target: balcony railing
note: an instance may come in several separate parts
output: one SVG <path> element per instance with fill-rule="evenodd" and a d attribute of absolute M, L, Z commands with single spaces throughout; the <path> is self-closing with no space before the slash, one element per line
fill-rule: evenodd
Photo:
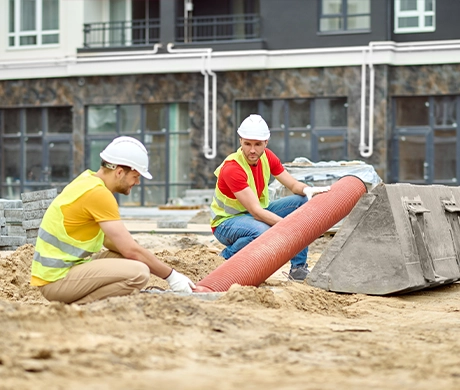
<path fill-rule="evenodd" d="M 176 30 L 176 41 L 185 43 L 190 42 L 205 42 L 236 40 L 248 40 L 260 38 L 260 18 L 258 14 L 243 14 L 241 15 L 196 16 L 188 18 L 181 17 L 177 19 Z"/>
<path fill-rule="evenodd" d="M 138 46 L 149 45 L 159 42 L 160 28 L 160 20 L 158 19 L 147 19 L 123 21 L 101 22 L 84 24 L 84 48 L 90 48 L 113 47 Z"/>

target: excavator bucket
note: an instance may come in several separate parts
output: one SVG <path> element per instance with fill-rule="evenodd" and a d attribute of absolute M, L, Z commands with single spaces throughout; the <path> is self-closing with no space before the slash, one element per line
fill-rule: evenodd
<path fill-rule="evenodd" d="M 406 184 L 379 184 L 371 191 L 361 197 L 323 253 L 307 278 L 307 284 L 330 291 L 348 293 L 361 293 L 371 295 L 384 295 L 405 293 L 455 282 L 460 279 L 460 188 L 437 185 L 425 186 Z"/>

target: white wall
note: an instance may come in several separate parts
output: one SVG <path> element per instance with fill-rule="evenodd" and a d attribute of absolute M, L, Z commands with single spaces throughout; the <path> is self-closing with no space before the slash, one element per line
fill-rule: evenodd
<path fill-rule="evenodd" d="M 97 22 L 104 21 L 108 20 L 109 15 L 109 11 L 108 0 L 83 0 L 84 4 L 84 23 L 92 23 Z"/>
<path fill-rule="evenodd" d="M 103 3 L 106 1 L 92 0 L 60 0 L 59 7 L 60 21 L 59 19 L 60 31 L 60 42 L 57 46 L 46 47 L 12 48 L 8 46 L 9 14 L 9 1 L 5 0 L 0 0 L 0 27 L 2 30 L 0 33 L 0 61 L 11 61 L 49 59 L 59 59 L 71 56 L 76 56 L 77 48 L 83 48 L 83 30 L 85 7 L 87 3 L 98 4 Z M 101 20 L 97 11 L 93 9 L 89 13 L 97 20 Z"/>
<path fill-rule="evenodd" d="M 0 25 L 3 31 L 0 32 L 0 60 L 5 59 L 5 51 L 8 44 L 9 18 L 9 1 L 0 1 Z"/>

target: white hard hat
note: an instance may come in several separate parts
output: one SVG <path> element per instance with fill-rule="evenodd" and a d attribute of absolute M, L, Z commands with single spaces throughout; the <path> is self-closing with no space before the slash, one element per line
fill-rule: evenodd
<path fill-rule="evenodd" d="M 152 179 L 152 175 L 148 171 L 149 160 L 147 151 L 144 145 L 135 138 L 126 136 L 116 137 L 100 154 L 100 157 L 106 162 L 114 164 L 127 166 L 140 173 L 144 177 L 148 179 Z"/>
<path fill-rule="evenodd" d="M 243 121 L 237 131 L 240 137 L 243 138 L 253 140 L 262 140 L 264 141 L 270 139 L 270 131 L 266 122 L 260 115 L 256 114 L 251 114 L 245 119 Z"/>

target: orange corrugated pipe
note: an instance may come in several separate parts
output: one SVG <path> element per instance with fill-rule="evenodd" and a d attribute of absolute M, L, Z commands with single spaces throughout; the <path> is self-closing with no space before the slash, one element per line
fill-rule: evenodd
<path fill-rule="evenodd" d="M 299 252 L 349 214 L 362 195 L 367 192 L 366 186 L 361 179 L 355 176 L 348 175 L 343 177 L 333 184 L 328 192 L 321 193 L 315 196 L 309 201 L 286 217 L 249 244 L 204 278 L 198 282 L 195 292 L 223 292 L 228 290 L 232 284 L 236 284 L 248 286 L 258 286 Z"/>

